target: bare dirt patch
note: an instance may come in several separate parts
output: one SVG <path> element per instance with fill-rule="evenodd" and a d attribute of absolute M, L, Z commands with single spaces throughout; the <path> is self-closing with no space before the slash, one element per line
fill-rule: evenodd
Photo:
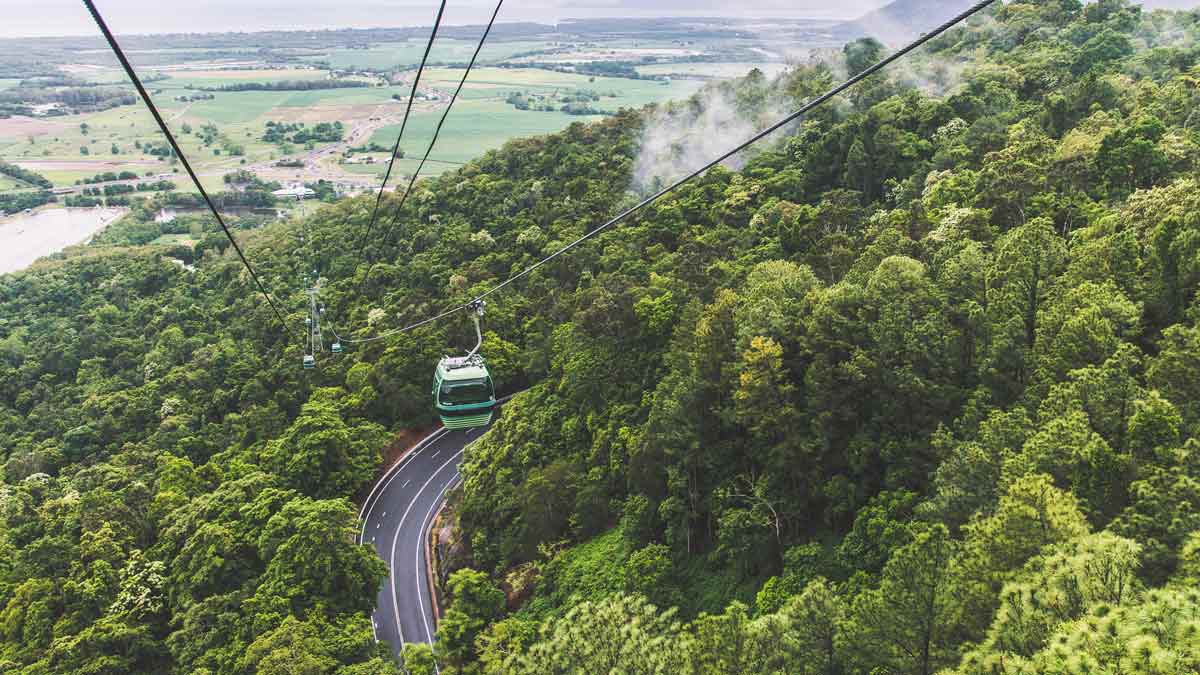
<path fill-rule="evenodd" d="M 402 455 L 406 452 L 419 441 L 429 435 L 433 429 L 428 428 L 424 429 L 411 429 L 402 431 L 396 435 L 390 443 L 382 450 L 384 458 L 383 466 L 389 467 Z"/>
<path fill-rule="evenodd" d="M 62 117 L 52 118 L 38 118 L 18 116 L 0 119 L 0 138 L 21 138 L 29 136 L 39 136 L 54 133 L 60 133 L 78 129 L 78 121 L 68 120 Z"/>
<path fill-rule="evenodd" d="M 340 121 L 344 123 L 353 124 L 358 121 L 365 121 L 371 118 L 387 112 L 386 108 L 381 110 L 381 106 L 388 106 L 388 103 L 375 104 L 333 105 L 286 109 L 287 117 L 289 122 L 301 122 L 310 123 Z M 279 111 L 272 111 L 268 117 Z"/>

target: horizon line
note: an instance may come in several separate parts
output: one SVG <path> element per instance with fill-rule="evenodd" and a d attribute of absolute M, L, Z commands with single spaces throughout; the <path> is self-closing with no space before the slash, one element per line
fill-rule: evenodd
<path fill-rule="evenodd" d="M 525 20 L 497 21 L 495 25 L 524 25 L 543 26 L 557 31 L 562 24 L 585 21 L 654 21 L 668 19 L 697 21 L 714 20 L 728 21 L 733 20 L 744 23 L 763 21 L 782 22 L 802 22 L 836 24 L 852 22 L 860 17 L 838 19 L 815 17 L 797 17 L 793 18 L 772 16 L 744 17 L 713 15 L 698 16 L 684 15 L 663 15 L 652 17 L 573 17 L 559 19 L 552 23 L 548 22 Z M 256 30 L 240 30 L 188 32 L 176 31 L 156 33 L 132 32 L 119 34 L 124 37 L 218 36 L 223 35 L 259 35 L 267 33 L 331 33 L 347 31 L 366 31 L 431 29 L 430 25 L 411 24 L 405 25 L 359 27 L 349 26 L 334 28 L 271 28 Z M 7 41 L 84 38 L 93 37 L 102 39 L 102 35 L 98 31 L 77 33 L 0 36 L 0 42 Z M 460 28 L 483 27 L 484 23 L 443 23 L 443 26 Z"/>

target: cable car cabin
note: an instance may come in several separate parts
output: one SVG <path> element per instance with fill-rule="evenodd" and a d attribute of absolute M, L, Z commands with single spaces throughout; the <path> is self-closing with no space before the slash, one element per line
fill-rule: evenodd
<path fill-rule="evenodd" d="M 315 360 L 314 356 L 310 355 L 305 355 L 303 358 L 303 369 L 315 369 Z"/>
<path fill-rule="evenodd" d="M 444 426 L 449 429 L 460 429 L 486 426 L 490 424 L 496 402 L 493 382 L 482 358 L 478 356 L 446 357 L 439 362 L 436 370 L 432 390 L 439 415 Z"/>

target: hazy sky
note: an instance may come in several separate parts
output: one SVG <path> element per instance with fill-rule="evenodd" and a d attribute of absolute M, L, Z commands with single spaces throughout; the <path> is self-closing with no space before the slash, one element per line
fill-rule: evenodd
<path fill-rule="evenodd" d="M 436 0 L 348 0 L 319 2 L 301 0 L 95 0 L 113 30 L 118 33 L 215 32 L 278 29 L 431 25 L 437 9 Z M 820 18 L 852 18 L 883 4 L 887 0 L 740 0 L 734 3 L 727 0 L 506 0 L 500 20 L 552 22 L 564 18 L 593 17 L 722 16 Z M 94 25 L 80 0 L 0 0 L 0 37 L 96 34 Z M 481 23 L 487 19 L 496 0 L 450 0 L 444 21 L 449 24 Z"/>
<path fill-rule="evenodd" d="M 393 27 L 432 24 L 437 5 L 436 0 L 247 0 L 96 0 L 111 26 L 116 33 L 216 32 L 279 29 L 316 29 L 346 27 Z M 608 0 L 507 0 L 501 12 L 501 21 L 535 21 L 549 23 L 563 18 L 602 17 L 718 16 L 851 19 L 884 4 L 889 0 Z M 95 27 L 80 0 L 0 0 L 0 37 L 96 34 Z M 444 21 L 448 24 L 477 24 L 486 20 L 496 0 L 450 0 Z M 1198 6 L 1200 0 L 1144 0 L 1147 6 L 1183 8 Z"/>

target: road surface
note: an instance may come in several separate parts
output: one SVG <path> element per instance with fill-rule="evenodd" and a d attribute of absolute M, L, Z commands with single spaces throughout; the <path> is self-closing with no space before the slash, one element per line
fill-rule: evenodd
<path fill-rule="evenodd" d="M 376 639 L 390 643 L 393 653 L 398 655 L 404 643 L 432 643 L 436 630 L 426 572 L 425 540 L 434 516 L 448 489 L 459 482 L 458 468 L 465 447 L 487 429 L 450 430 L 440 429 L 420 443 L 380 479 L 364 503 L 360 515 L 362 523 L 359 540 L 372 545 L 389 567 L 389 575 L 379 593 L 376 609 L 372 617 Z"/>

